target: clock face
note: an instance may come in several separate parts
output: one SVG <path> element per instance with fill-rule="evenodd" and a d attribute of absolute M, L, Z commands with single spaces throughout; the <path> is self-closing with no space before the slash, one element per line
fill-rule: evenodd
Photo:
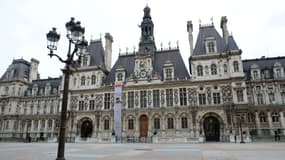
<path fill-rule="evenodd" d="M 140 77 L 143 78 L 145 78 L 147 74 L 145 70 L 142 70 L 140 73 Z"/>

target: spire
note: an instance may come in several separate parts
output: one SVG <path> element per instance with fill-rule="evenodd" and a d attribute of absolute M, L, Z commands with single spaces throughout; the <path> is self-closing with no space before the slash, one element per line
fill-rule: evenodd
<path fill-rule="evenodd" d="M 144 51 L 149 51 L 154 52 L 156 49 L 153 32 L 154 25 L 151 18 L 150 12 L 151 10 L 147 4 L 146 6 L 143 11 L 144 11 L 143 21 L 142 21 L 140 26 L 141 30 L 141 36 L 139 46 L 139 52 L 140 50 L 143 54 Z"/>

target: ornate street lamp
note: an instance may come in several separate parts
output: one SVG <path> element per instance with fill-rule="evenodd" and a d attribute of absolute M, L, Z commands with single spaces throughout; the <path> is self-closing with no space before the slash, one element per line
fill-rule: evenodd
<path fill-rule="evenodd" d="M 56 32 L 56 28 L 54 28 L 46 34 L 47 38 L 47 48 L 51 51 L 48 55 L 52 58 L 54 56 L 58 58 L 60 62 L 64 63 L 65 67 L 62 71 L 64 75 L 64 82 L 63 95 L 62 104 L 61 119 L 58 146 L 57 160 L 65 160 L 64 156 L 65 142 L 66 118 L 67 120 L 67 109 L 68 97 L 69 81 L 70 75 L 72 71 L 71 68 L 75 66 L 76 64 L 80 64 L 80 60 L 88 45 L 88 42 L 84 40 L 84 36 L 85 28 L 81 27 L 80 22 L 74 22 L 74 18 L 70 18 L 72 19 L 68 22 L 66 24 L 67 33 L 67 37 L 69 41 L 69 45 L 66 59 L 62 59 L 59 55 L 53 53 L 53 51 L 57 49 L 57 44 L 60 38 L 60 35 Z M 71 45 L 74 44 L 74 49 L 71 53 Z M 74 56 L 78 56 L 78 60 L 74 60 Z"/>

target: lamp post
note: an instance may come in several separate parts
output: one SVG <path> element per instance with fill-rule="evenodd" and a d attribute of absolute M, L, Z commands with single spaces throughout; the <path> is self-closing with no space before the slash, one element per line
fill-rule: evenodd
<path fill-rule="evenodd" d="M 58 146 L 57 160 L 65 160 L 64 156 L 65 142 L 66 121 L 67 117 L 68 92 L 69 86 L 69 81 L 70 75 L 72 71 L 71 68 L 76 66 L 74 65 L 79 64 L 80 64 L 80 59 L 82 55 L 85 51 L 88 45 L 88 42 L 84 40 L 84 36 L 85 28 L 81 27 L 80 23 L 79 21 L 75 23 L 73 18 L 72 17 L 70 21 L 66 23 L 67 34 L 67 38 L 69 41 L 69 45 L 66 59 L 62 59 L 59 55 L 53 53 L 53 51 L 57 49 L 57 44 L 60 38 L 60 34 L 56 33 L 56 28 L 54 28 L 46 34 L 47 40 L 47 48 L 51 51 L 48 55 L 52 58 L 53 56 L 57 57 L 59 61 L 65 64 L 65 68 L 62 71 L 64 75 L 64 79 L 63 96 L 62 102 L 61 119 Z M 78 60 L 73 60 L 74 56 L 78 56 Z M 71 53 L 71 49 L 72 44 L 74 45 L 74 49 Z"/>

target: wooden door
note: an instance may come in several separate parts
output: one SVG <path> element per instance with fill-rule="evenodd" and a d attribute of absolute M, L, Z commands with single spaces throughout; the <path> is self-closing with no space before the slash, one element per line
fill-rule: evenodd
<path fill-rule="evenodd" d="M 148 133 L 148 117 L 146 115 L 142 115 L 139 120 L 140 124 L 140 137 L 147 137 Z"/>

